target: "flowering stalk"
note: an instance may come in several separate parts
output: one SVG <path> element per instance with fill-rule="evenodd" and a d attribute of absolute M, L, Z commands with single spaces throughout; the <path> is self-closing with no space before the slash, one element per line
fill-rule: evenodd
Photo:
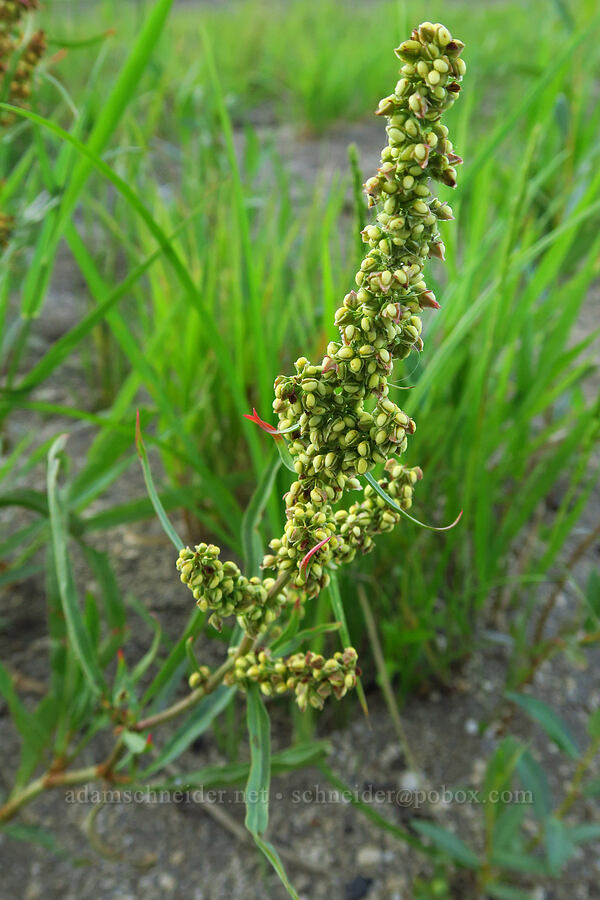
<path fill-rule="evenodd" d="M 422 476 L 420 467 L 408 468 L 399 461 L 416 423 L 389 398 L 389 378 L 395 361 L 423 349 L 421 312 L 440 305 L 422 277 L 427 257 L 444 258 L 444 245 L 438 229 L 439 223 L 453 218 L 451 207 L 431 193 L 431 179 L 456 187 L 456 165 L 461 162 L 440 119 L 457 97 L 466 67 L 460 56 L 464 46 L 442 25 L 425 22 L 394 52 L 404 63 L 394 92 L 381 100 L 375 114 L 387 117 L 387 142 L 378 172 L 363 187 L 376 218 L 361 233 L 368 250 L 355 277 L 356 289 L 348 293 L 334 316 L 340 339 L 329 344 L 324 359 L 315 365 L 303 356 L 295 362 L 296 374 L 276 377 L 273 408 L 279 419 L 278 429 L 262 420 L 255 410 L 249 418 L 287 447 L 297 476 L 285 496 L 287 522 L 282 537 L 273 539 L 261 567 L 287 577 L 283 589 L 273 592 L 274 578 L 245 578 L 235 563 L 219 561 L 220 548 L 204 544 L 182 550 L 177 563 L 182 579 L 193 592 L 200 608 L 213 610 L 210 622 L 219 629 L 225 616 L 235 615 L 244 632 L 256 641 L 268 630 L 285 605 L 304 603 L 329 583 L 328 567 L 352 561 L 357 551 L 370 552 L 377 534 L 391 530 L 412 504 L 413 487 Z M 321 704 L 323 696 L 307 653 L 302 668 L 305 688 L 298 693 L 296 682 L 281 669 L 301 664 L 297 656 L 286 662 L 240 656 L 226 680 L 242 685 L 257 679 L 264 693 L 279 693 L 294 687 L 301 706 Z M 344 491 L 362 488 L 361 480 L 378 464 L 385 464 L 385 476 L 377 482 L 370 477 L 361 501 L 335 511 Z"/>

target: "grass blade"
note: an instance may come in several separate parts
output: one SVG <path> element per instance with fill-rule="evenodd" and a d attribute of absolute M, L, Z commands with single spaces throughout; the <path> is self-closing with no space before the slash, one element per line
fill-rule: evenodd
<path fill-rule="evenodd" d="M 281 459 L 273 451 L 266 465 L 260 480 L 254 492 L 242 519 L 242 540 L 244 568 L 248 576 L 255 575 L 259 573 L 263 552 L 263 548 L 259 531 L 260 521 L 272 491 L 275 480 L 281 464 Z"/>
<path fill-rule="evenodd" d="M 166 513 L 155 487 L 150 468 L 146 451 L 141 434 L 139 414 L 139 409 L 136 418 L 136 426 L 135 439 L 137 452 L 142 466 L 145 482 L 150 499 L 164 531 L 170 539 L 178 552 L 186 545 L 178 535 L 171 523 Z"/>
<path fill-rule="evenodd" d="M 552 709 L 545 703 L 537 698 L 527 695 L 509 691 L 505 696 L 518 705 L 532 718 L 540 724 L 550 739 L 572 759 L 576 760 L 580 759 L 580 752 L 566 725 Z"/>
<path fill-rule="evenodd" d="M 68 435 L 61 435 L 53 442 L 48 455 L 48 473 L 47 477 L 49 514 L 52 538 L 53 555 L 60 597 L 70 643 L 92 691 L 97 694 L 106 692 L 106 685 L 98 664 L 97 656 L 86 630 L 78 599 L 71 565 L 68 554 L 66 518 L 58 488 L 58 477 L 60 466 L 60 457 L 64 449 Z"/>
<path fill-rule="evenodd" d="M 86 146 L 92 156 L 102 154 L 139 84 L 140 78 L 150 59 L 161 33 L 172 4 L 172 0 L 159 0 L 145 17 L 144 23 L 112 90 L 102 107 Z M 52 271 L 58 245 L 65 227 L 75 208 L 83 188 L 93 168 L 93 162 L 89 156 L 77 162 L 64 192 L 61 205 L 54 228 L 38 266 L 32 267 L 25 282 L 23 302 L 23 316 L 36 316 L 39 312 Z"/>
<path fill-rule="evenodd" d="M 436 846 L 460 865 L 476 870 L 480 868 L 481 863 L 474 852 L 461 838 L 449 831 L 431 822 L 413 819 L 412 826 L 419 832 L 430 839 Z"/>
<path fill-rule="evenodd" d="M 247 692 L 247 723 L 250 746 L 251 765 L 246 788 L 246 813 L 245 826 L 254 836 L 264 834 L 268 825 L 271 754 L 270 747 L 270 720 L 257 685 L 251 685 Z"/>
<path fill-rule="evenodd" d="M 282 863 L 278 853 L 272 844 L 261 838 L 258 834 L 254 833 L 253 836 L 257 845 L 268 860 L 277 874 L 292 900 L 300 900 L 299 896 L 291 884 Z"/>

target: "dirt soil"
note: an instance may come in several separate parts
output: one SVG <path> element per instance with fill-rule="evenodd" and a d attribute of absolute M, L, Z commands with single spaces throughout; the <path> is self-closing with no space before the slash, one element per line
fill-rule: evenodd
<path fill-rule="evenodd" d="M 223 793 L 216 805 L 197 798 L 160 804 L 115 802 L 105 805 L 98 818 L 97 832 L 116 854 L 124 854 L 129 862 L 105 859 L 92 849 L 82 829 L 91 804 L 58 790 L 44 795 L 24 813 L 21 821 L 51 830 L 63 851 L 60 856 L 0 834 L 0 900 L 122 900 L 170 898 L 201 900 L 283 898 L 287 895 L 272 872 L 239 831 L 245 810 L 233 790 Z M 286 866 L 302 900 L 410 900 L 413 877 L 432 873 L 425 859 L 392 835 L 374 826 L 360 811 L 332 796 L 321 772 L 311 769 L 272 779 L 270 839 L 285 855 Z M 492 727 L 479 734 L 478 726 L 496 709 L 503 688 L 506 660 L 504 649 L 484 643 L 483 636 L 450 693 L 410 698 L 401 713 L 410 744 L 422 768 L 424 786 L 441 794 L 446 787 L 478 788 L 485 765 L 500 740 Z M 393 725 L 372 678 L 368 676 L 370 717 L 367 724 L 355 699 L 345 699 L 347 723 L 344 727 L 328 711 L 319 718 L 319 736 L 328 738 L 334 747 L 328 765 L 367 801 L 378 791 L 386 792 L 386 800 L 373 806 L 391 823 L 408 828 L 412 817 L 426 818 L 452 828 L 477 850 L 482 842 L 482 807 L 473 801 L 414 806 L 415 775 L 409 769 Z M 189 593 L 174 574 L 172 549 L 155 522 L 119 528 L 105 534 L 96 545 L 110 551 L 123 591 L 131 591 L 157 615 L 165 631 L 174 637 L 190 611 Z M 0 656 L 14 671 L 34 682 L 23 690 L 26 700 L 36 702 L 35 681 L 44 679 L 47 642 L 44 621 L 44 587 L 42 573 L 0 594 Z M 566 721 L 582 746 L 586 743 L 585 723 L 591 711 L 600 705 L 600 688 L 595 665 L 582 670 L 562 657 L 540 668 L 531 692 L 552 705 Z M 336 129 L 321 141 L 299 141 L 283 130 L 276 141 L 296 175 L 313 178 L 317 169 L 327 176 L 346 169 L 346 147 L 352 140 L 359 145 L 365 171 L 376 163 L 380 136 L 371 124 Z M 35 356 L 81 315 L 80 285 L 66 259 L 56 273 L 47 312 L 36 325 L 31 351 Z M 589 843 L 559 881 L 529 889 L 534 900 L 592 900 L 600 897 L 600 848 Z M 35 427 L 41 439 L 69 430 L 68 450 L 76 467 L 83 459 L 93 433 L 89 426 L 26 412 L 10 419 L 14 438 Z M 533 754 L 545 763 L 555 798 L 560 798 L 573 769 L 526 717 L 516 714 L 511 731 L 531 743 Z M 67 363 L 36 399 L 65 404 L 86 389 L 81 373 Z M 180 772 L 226 761 L 215 736 L 203 736 L 176 763 Z M 98 509 L 145 493 L 141 473 L 134 467 L 96 504 Z M 10 778 L 19 744 L 4 705 L 0 703 L 0 736 L 5 764 L 1 776 Z M 284 748 L 292 739 L 287 705 L 273 704 L 273 748 Z M 600 488 L 595 493 L 563 557 L 596 525 Z M 600 563 L 600 547 L 597 543 L 577 565 L 573 580 L 584 585 L 590 570 Z M 576 603 L 570 586 L 561 594 L 551 627 L 555 627 Z M 597 319 L 600 296 L 593 295 L 584 311 L 579 329 L 586 332 Z M 125 650 L 132 658 L 146 648 L 151 633 L 141 627 Z M 576 807 L 578 822 L 599 819 L 591 800 Z M 100 740 L 80 764 L 95 762 L 111 745 Z M 8 534 L 17 524 L 14 511 L 7 511 L 0 520 Z M 455 898 L 471 898 L 468 881 L 454 885 Z M 89 574 L 78 560 L 77 578 L 82 587 L 91 586 Z M 159 747 L 168 736 L 168 728 L 154 736 Z M 43 483 L 42 469 L 32 477 Z M 589 658 L 598 665 L 599 653 Z"/>

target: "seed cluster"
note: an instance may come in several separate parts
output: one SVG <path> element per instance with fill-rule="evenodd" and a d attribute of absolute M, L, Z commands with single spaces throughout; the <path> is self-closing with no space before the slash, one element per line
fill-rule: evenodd
<path fill-rule="evenodd" d="M 278 579 L 246 579 L 234 563 L 220 563 L 218 548 L 211 545 L 182 550 L 177 564 L 183 581 L 192 589 L 200 607 L 215 610 L 211 620 L 218 628 L 224 616 L 235 614 L 251 637 L 266 631 L 284 604 L 299 603 L 318 594 L 329 581 L 327 566 L 351 561 L 358 552 L 370 552 L 376 534 L 392 530 L 401 516 L 368 484 L 360 500 L 346 509 L 334 509 L 345 491 L 362 489 L 361 478 L 379 464 L 386 464 L 380 486 L 402 511 L 411 508 L 414 485 L 423 476 L 419 467 L 407 468 L 398 461 L 415 429 L 415 422 L 390 398 L 388 381 L 394 360 L 423 349 L 421 312 L 440 305 L 422 278 L 427 257 L 445 258 L 438 223 L 454 218 L 450 206 L 431 194 L 431 178 L 454 188 L 458 158 L 440 117 L 455 102 L 466 67 L 460 56 L 464 45 L 442 25 L 425 22 L 395 51 L 403 64 L 394 93 L 380 101 L 376 114 L 387 117 L 387 142 L 378 172 L 363 185 L 370 206 L 376 217 L 361 233 L 368 250 L 355 278 L 356 288 L 348 293 L 334 316 L 340 339 L 329 343 L 323 360 L 315 365 L 303 356 L 295 362 L 295 375 L 276 377 L 273 408 L 279 419 L 279 441 L 285 439 L 297 477 L 284 497 L 287 521 L 282 537 L 273 539 L 261 567 L 276 571 Z M 228 679 L 243 686 L 256 681 L 266 695 L 294 689 L 300 706 L 319 706 L 331 690 L 338 696 L 353 683 L 356 654 L 351 648 L 327 661 L 312 654 L 298 654 L 286 661 L 271 659 L 267 651 L 238 658 Z M 279 580 L 288 575 L 287 585 L 277 593 Z"/>
<path fill-rule="evenodd" d="M 6 102 L 26 108 L 31 92 L 31 88 L 34 71 L 46 49 L 45 33 L 41 30 L 34 33 L 24 48 L 22 44 L 22 36 L 18 28 L 25 13 L 38 7 L 37 0 L 4 0 L 0 5 L 0 80 L 10 78 L 10 83 L 5 93 Z M 3 113 L 0 119 L 0 125 L 6 127 L 13 123 L 15 118 L 12 113 Z"/>
<path fill-rule="evenodd" d="M 362 502 L 352 504 L 348 510 L 341 509 L 334 513 L 339 540 L 333 560 L 338 564 L 350 563 L 358 552 L 365 554 L 374 549 L 374 536 L 391 531 L 401 519 L 401 514 L 390 507 L 371 485 L 367 485 L 364 490 L 364 498 Z M 408 468 L 392 458 L 388 460 L 385 467 L 386 477 L 379 480 L 380 487 L 402 508 L 407 511 L 411 508 L 414 484 L 423 477 L 421 467 Z"/>
<path fill-rule="evenodd" d="M 202 611 L 213 610 L 209 621 L 217 630 L 221 630 L 223 617 L 236 615 L 245 632 L 251 636 L 258 634 L 259 626 L 267 626 L 273 622 L 277 615 L 278 606 L 271 606 L 268 599 L 268 589 L 274 583 L 274 579 L 246 578 L 233 561 L 220 562 L 220 547 L 212 544 L 201 543 L 193 550 L 186 548 L 181 550 L 176 564 L 182 580 L 192 591 L 198 606 Z"/>
<path fill-rule="evenodd" d="M 258 684 L 262 693 L 268 697 L 294 691 L 299 708 L 304 711 L 309 706 L 322 710 L 325 700 L 332 694 L 339 700 L 353 687 L 360 672 L 357 668 L 357 654 L 354 648 L 350 647 L 341 652 L 336 652 L 333 657 L 326 659 L 321 655 L 310 652 L 304 653 L 297 653 L 285 659 L 272 657 L 269 650 L 264 650 L 257 653 L 252 652 L 236 658 L 234 667 L 225 677 L 225 683 L 247 689 L 250 684 Z M 232 656 L 237 651 L 233 647 Z"/>
<path fill-rule="evenodd" d="M 404 452 L 416 424 L 389 397 L 388 378 L 395 358 L 405 358 L 412 349 L 422 350 L 420 314 L 424 308 L 440 306 L 422 278 L 427 257 L 445 257 L 437 223 L 453 218 L 451 208 L 431 194 L 429 178 L 456 185 L 456 164 L 462 161 L 453 151 L 446 127 L 438 120 L 456 99 L 466 67 L 460 56 L 464 44 L 452 38 L 446 27 L 425 22 L 395 52 L 404 62 L 395 92 L 381 101 L 376 114 L 387 116 L 388 145 L 383 150 L 378 174 L 364 184 L 370 207 L 376 208 L 376 221 L 363 230 L 363 241 L 370 247 L 355 278 L 357 289 L 347 294 L 335 317 L 341 340 L 329 344 L 322 363 L 314 366 L 304 356 L 295 362 L 296 375 L 276 378 L 274 408 L 286 437 L 298 477 L 285 497 L 288 521 L 284 536 L 271 542 L 273 553 L 264 557 L 264 568 L 294 566 L 316 542 L 315 524 L 324 533 L 338 534 L 339 518 L 351 515 L 332 511 L 344 490 L 358 487 L 357 477 Z M 291 585 L 313 596 L 328 582 L 325 567 L 341 554 L 333 538 L 319 550 L 307 577 L 300 569 Z M 361 511 L 363 523 L 369 514 L 364 507 Z M 396 520 L 391 510 L 385 523 Z"/>

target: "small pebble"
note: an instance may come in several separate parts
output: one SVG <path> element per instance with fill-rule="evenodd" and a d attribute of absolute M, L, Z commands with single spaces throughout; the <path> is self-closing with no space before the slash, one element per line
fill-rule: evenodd
<path fill-rule="evenodd" d="M 177 885 L 177 881 L 175 877 L 171 874 L 167 872 L 162 872 L 159 876 L 158 881 L 161 888 L 165 891 L 172 894 L 175 890 Z"/>
<path fill-rule="evenodd" d="M 413 771 L 407 770 L 402 775 L 400 783 L 402 789 L 408 791 L 415 791 L 419 789 L 421 782 L 419 775 Z"/>
<path fill-rule="evenodd" d="M 380 847 L 367 845 L 360 848 L 358 851 L 356 859 L 358 866 L 363 867 L 368 867 L 381 864 L 384 855 Z"/>

